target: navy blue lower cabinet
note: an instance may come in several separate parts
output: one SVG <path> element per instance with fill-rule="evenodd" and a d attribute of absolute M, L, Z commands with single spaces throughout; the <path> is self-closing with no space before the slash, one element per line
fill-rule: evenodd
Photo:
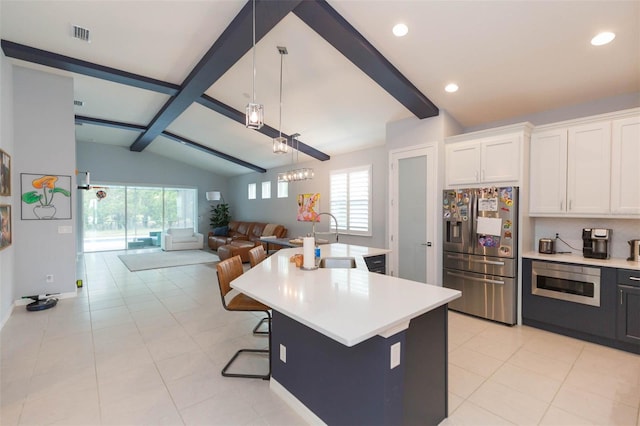
<path fill-rule="evenodd" d="M 273 310 L 272 343 L 272 378 L 285 388 L 319 418 L 329 425 L 422 425 L 437 424 L 445 418 L 447 413 L 447 307 L 443 306 L 411 320 L 409 328 L 388 338 L 375 336 L 352 347 L 348 347 L 278 312 Z M 391 346 L 400 342 L 400 364 L 392 369 L 390 365 Z M 280 345 L 286 346 L 286 363 L 280 359 Z"/>
<path fill-rule="evenodd" d="M 622 326 L 630 327 L 622 322 L 634 317 L 620 312 L 624 306 L 620 306 L 621 300 L 631 306 L 635 303 L 639 304 L 640 299 L 637 295 L 629 294 L 620 296 L 620 288 L 617 277 L 617 269 L 608 267 L 600 267 L 600 306 L 594 306 L 538 295 L 532 293 L 533 280 L 532 267 L 532 260 L 525 258 L 523 262 L 522 297 L 522 310 L 523 324 L 553 332 L 635 353 L 640 353 L 640 346 L 632 343 L 634 339 L 625 339 L 620 337 Z"/>

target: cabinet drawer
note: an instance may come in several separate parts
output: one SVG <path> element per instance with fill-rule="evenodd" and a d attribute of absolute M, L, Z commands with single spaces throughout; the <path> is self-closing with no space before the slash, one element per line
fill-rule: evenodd
<path fill-rule="evenodd" d="M 640 270 L 636 270 L 618 269 L 617 276 L 617 283 L 636 287 L 640 287 Z"/>

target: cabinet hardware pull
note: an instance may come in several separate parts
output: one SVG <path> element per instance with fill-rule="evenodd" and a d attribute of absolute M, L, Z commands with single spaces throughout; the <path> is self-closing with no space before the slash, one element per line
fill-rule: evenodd
<path fill-rule="evenodd" d="M 620 294 L 620 305 L 623 305 L 623 290 L 619 290 Z"/>
<path fill-rule="evenodd" d="M 561 201 L 560 204 L 560 210 L 564 209 L 563 208 L 563 201 Z"/>
<path fill-rule="evenodd" d="M 640 277 L 629 277 L 630 280 L 636 281 L 640 281 Z"/>

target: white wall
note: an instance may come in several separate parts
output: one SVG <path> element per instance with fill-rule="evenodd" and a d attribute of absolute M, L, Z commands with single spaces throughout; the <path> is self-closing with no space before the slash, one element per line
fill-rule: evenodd
<path fill-rule="evenodd" d="M 4 54 L 0 53 L 0 149 L 2 149 L 14 159 L 13 124 L 13 99 L 12 68 Z M 8 319 L 12 311 L 13 302 L 16 298 L 14 278 L 14 259 L 15 247 L 12 245 L 0 251 L 0 329 Z M 0 204 L 8 204 L 12 205 L 12 229 L 16 219 L 16 203 L 12 202 L 12 196 L 7 197 L 0 197 Z M 17 175 L 13 169 L 11 178 L 12 180 L 12 186 L 11 190 L 12 194 L 19 191 L 15 184 Z"/>
<path fill-rule="evenodd" d="M 13 70 L 14 154 L 12 158 L 15 179 L 13 187 L 15 270 L 15 297 L 46 293 L 75 293 L 76 264 L 75 218 L 76 212 L 75 203 L 76 191 L 72 190 L 71 199 L 71 220 L 21 220 L 20 173 L 63 175 L 72 176 L 72 188 L 75 187 L 75 147 L 73 97 L 73 80 L 69 78 L 15 66 Z M 71 227 L 72 233 L 60 233 L 61 226 Z M 46 283 L 45 278 L 48 274 L 53 275 L 54 282 Z"/>

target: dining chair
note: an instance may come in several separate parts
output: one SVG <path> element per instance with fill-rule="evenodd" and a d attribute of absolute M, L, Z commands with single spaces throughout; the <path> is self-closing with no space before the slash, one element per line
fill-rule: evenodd
<path fill-rule="evenodd" d="M 220 290 L 221 299 L 224 309 L 231 311 L 264 312 L 267 316 L 268 331 L 267 333 L 269 340 L 268 345 L 268 349 L 239 349 L 222 370 L 222 375 L 227 377 L 261 378 L 267 380 L 270 378 L 271 365 L 270 359 L 271 335 L 271 320 L 270 307 L 242 293 L 238 293 L 227 303 L 226 297 L 232 289 L 231 282 L 243 274 L 243 267 L 241 257 L 237 255 L 220 262 L 216 265 L 218 281 Z M 227 371 L 241 354 L 266 354 L 269 362 L 269 369 L 266 375 L 257 374 L 231 373 Z"/>

